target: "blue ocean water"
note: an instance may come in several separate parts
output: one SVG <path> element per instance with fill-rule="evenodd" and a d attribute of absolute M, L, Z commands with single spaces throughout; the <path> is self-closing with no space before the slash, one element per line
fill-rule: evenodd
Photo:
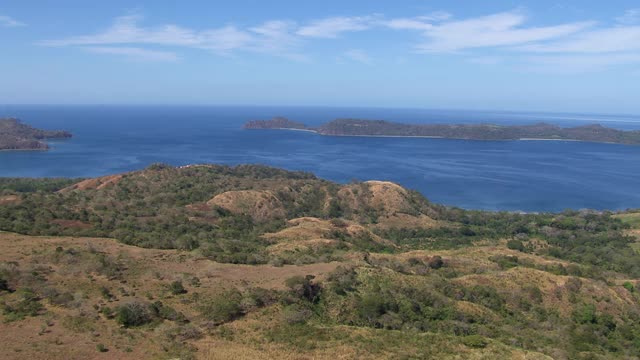
<path fill-rule="evenodd" d="M 314 126 L 338 117 L 378 119 L 412 123 L 475 123 L 524 124 L 542 121 L 568 126 L 598 123 L 622 129 L 640 129 L 640 117 L 581 114 L 522 113 L 405 109 L 279 107 L 127 106 L 0 106 L 0 117 L 15 116 L 36 127 L 68 130 L 74 133 L 73 139 L 51 142 L 52 148 L 49 152 L 0 152 L 0 176 L 41 177 L 91 177 L 140 169 L 158 161 L 178 165 L 198 163 L 238 164 L 259 163 L 294 170 L 310 171 L 323 178 L 344 183 L 353 180 L 389 180 L 419 191 L 434 202 L 471 209 L 523 211 L 560 211 L 568 208 L 619 209 L 640 207 L 640 147 L 580 142 L 538 141 L 476 141 L 408 138 L 326 137 L 307 132 L 266 130 L 242 130 L 241 125 L 248 120 L 285 116 Z"/>

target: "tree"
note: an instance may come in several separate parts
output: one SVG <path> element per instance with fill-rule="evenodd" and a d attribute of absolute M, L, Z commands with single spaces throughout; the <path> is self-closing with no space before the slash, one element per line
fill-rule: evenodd
<path fill-rule="evenodd" d="M 507 248 L 518 251 L 523 252 L 525 251 L 525 248 L 522 242 L 523 241 L 512 239 L 507 242 Z"/>
<path fill-rule="evenodd" d="M 134 302 L 122 305 L 116 308 L 116 315 L 115 317 L 117 322 L 126 327 L 134 327 L 143 325 L 148 323 L 152 321 L 151 313 L 148 305 L 140 302 Z"/>
<path fill-rule="evenodd" d="M 310 302 L 314 303 L 318 301 L 321 289 L 320 285 L 311 281 L 316 277 L 312 275 L 308 275 L 306 276 L 296 276 L 289 278 L 285 281 L 285 285 L 298 297 L 306 299 Z"/>
<path fill-rule="evenodd" d="M 242 297 L 241 293 L 235 289 L 227 290 L 211 298 L 200 304 L 200 310 L 204 317 L 218 324 L 220 324 L 234 319 L 242 315 L 242 309 L 241 305 Z"/>

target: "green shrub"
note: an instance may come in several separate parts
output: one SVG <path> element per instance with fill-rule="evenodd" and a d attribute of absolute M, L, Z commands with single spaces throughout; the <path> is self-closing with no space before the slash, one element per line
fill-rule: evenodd
<path fill-rule="evenodd" d="M 314 314 L 308 307 L 302 306 L 298 304 L 293 304 L 285 307 L 283 311 L 283 316 L 285 320 L 288 324 L 301 324 L 306 322 Z"/>
<path fill-rule="evenodd" d="M 112 300 L 114 297 L 111 293 L 109 289 L 105 287 L 101 287 L 100 290 L 100 292 L 103 298 L 107 300 Z"/>
<path fill-rule="evenodd" d="M 230 290 L 227 290 L 203 301 L 199 305 L 199 309 L 201 313 L 205 318 L 218 324 L 230 321 L 242 315 L 242 310 L 241 306 L 242 296 L 238 290 L 234 289 Z"/>
<path fill-rule="evenodd" d="M 631 282 L 627 281 L 624 284 L 623 282 L 623 287 L 629 291 L 630 292 L 635 292 L 635 287 Z"/>
<path fill-rule="evenodd" d="M 507 248 L 518 251 L 523 252 L 525 251 L 525 247 L 522 241 L 513 239 L 507 242 Z"/>
<path fill-rule="evenodd" d="M 177 280 L 175 281 L 173 281 L 169 286 L 170 292 L 174 295 L 178 295 L 187 293 L 187 291 L 184 287 L 181 281 Z"/>
<path fill-rule="evenodd" d="M 108 349 L 104 344 L 100 343 L 96 345 L 97 352 L 98 351 L 102 353 L 110 351 Z"/>
<path fill-rule="evenodd" d="M 573 316 L 575 322 L 579 324 L 594 324 L 597 322 L 596 309 L 595 305 L 591 304 L 587 304 L 581 306 L 574 311 Z"/>
<path fill-rule="evenodd" d="M 149 305 L 144 303 L 138 302 L 133 302 L 116 307 L 115 312 L 115 318 L 117 322 L 125 327 L 134 327 L 144 325 L 151 322 L 153 320 Z"/>
<path fill-rule="evenodd" d="M 484 348 L 488 345 L 488 341 L 483 337 L 479 335 L 470 335 L 462 338 L 462 340 L 463 344 L 469 347 L 476 348 Z"/>
<path fill-rule="evenodd" d="M 38 316 L 43 312 L 44 308 L 40 302 L 40 297 L 30 289 L 21 289 L 19 292 L 17 301 L 10 303 L 4 303 L 2 307 L 3 308 L 3 312 L 7 321 L 14 321 L 21 320 L 29 316 Z"/>
<path fill-rule="evenodd" d="M 306 276 L 297 276 L 291 277 L 285 280 L 285 285 L 290 289 L 291 293 L 300 298 L 306 299 L 308 301 L 314 303 L 318 301 L 321 290 L 321 285 L 312 281 L 316 276 L 310 275 Z"/>
<path fill-rule="evenodd" d="M 177 311 L 173 308 L 169 306 L 165 305 L 161 301 L 157 301 L 150 305 L 150 309 L 151 309 L 154 316 L 161 319 L 173 321 L 178 322 L 186 322 L 187 320 L 184 314 Z"/>

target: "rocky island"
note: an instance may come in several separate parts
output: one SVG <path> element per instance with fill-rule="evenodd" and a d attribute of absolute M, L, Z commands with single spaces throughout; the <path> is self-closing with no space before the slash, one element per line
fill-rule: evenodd
<path fill-rule="evenodd" d="M 530 125 L 514 125 L 510 126 L 490 124 L 407 124 L 378 120 L 346 119 L 337 119 L 317 127 L 308 127 L 301 123 L 279 117 L 271 120 L 259 120 L 251 121 L 245 124 L 244 129 L 291 129 L 312 131 L 320 135 L 333 136 L 354 136 L 423 137 L 453 139 L 497 141 L 495 140 L 552 140 L 581 141 L 635 145 L 640 145 L 640 131 L 626 131 L 609 128 L 596 124 L 567 128 L 542 122 Z"/>
<path fill-rule="evenodd" d="M 14 118 L 8 118 L 4 119 L 0 119 L 0 151 L 5 150 L 47 150 L 50 146 L 43 140 L 50 139 L 71 138 L 72 134 L 66 131 L 57 130 L 53 131 L 37 129 L 33 127 L 23 123 L 19 120 Z"/>

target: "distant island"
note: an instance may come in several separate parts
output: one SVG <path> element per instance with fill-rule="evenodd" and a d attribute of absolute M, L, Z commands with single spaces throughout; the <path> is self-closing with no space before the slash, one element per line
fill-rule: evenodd
<path fill-rule="evenodd" d="M 50 147 L 44 140 L 48 139 L 71 138 L 72 134 L 66 131 L 62 131 L 58 130 L 52 131 L 38 129 L 23 123 L 20 120 L 13 118 L 0 119 L 0 150 L 46 150 Z"/>
<path fill-rule="evenodd" d="M 405 124 L 379 120 L 345 119 L 337 119 L 315 128 L 281 117 L 277 117 L 270 120 L 256 120 L 247 122 L 244 126 L 245 129 L 278 129 L 305 130 L 328 136 L 360 136 L 383 137 L 420 137 L 454 139 L 495 141 L 500 140 L 552 140 L 581 141 L 635 145 L 640 145 L 640 131 L 626 131 L 609 128 L 596 124 L 566 128 L 542 122 L 530 125 L 517 125 L 509 126 L 490 124 Z"/>

